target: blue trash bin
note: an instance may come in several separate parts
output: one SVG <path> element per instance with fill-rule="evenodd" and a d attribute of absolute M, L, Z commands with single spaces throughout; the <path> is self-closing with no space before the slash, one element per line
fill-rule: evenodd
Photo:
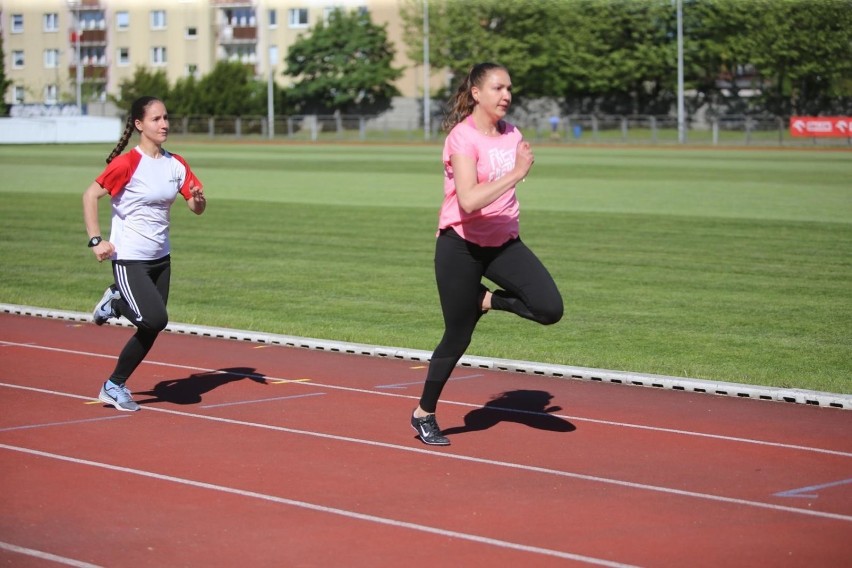
<path fill-rule="evenodd" d="M 582 126 L 578 125 L 574 125 L 576 126 L 573 126 L 573 135 L 575 139 L 579 139 L 581 137 L 583 130 Z"/>

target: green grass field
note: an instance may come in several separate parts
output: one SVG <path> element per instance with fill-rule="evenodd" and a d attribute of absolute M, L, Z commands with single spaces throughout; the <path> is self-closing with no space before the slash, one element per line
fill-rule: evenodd
<path fill-rule="evenodd" d="M 518 190 L 522 205 L 522 237 L 550 268 L 566 300 L 566 318 L 556 326 L 542 327 L 501 312 L 484 317 L 467 354 L 852 394 L 852 151 L 538 146 L 533 173 Z M 442 323 L 432 269 L 435 224 L 442 193 L 440 145 L 319 145 L 208 143 L 175 137 L 168 147 L 186 157 L 205 184 L 209 212 L 198 218 L 179 203 L 173 210 L 173 279 L 170 312 L 173 321 L 382 345 L 431 350 L 440 338 Z M 109 266 L 97 263 L 87 248 L 79 196 L 101 169 L 111 145 L 0 146 L 3 275 L 0 279 L 0 302 L 88 312 L 112 277 Z M 108 230 L 108 203 L 102 201 L 102 228 Z"/>

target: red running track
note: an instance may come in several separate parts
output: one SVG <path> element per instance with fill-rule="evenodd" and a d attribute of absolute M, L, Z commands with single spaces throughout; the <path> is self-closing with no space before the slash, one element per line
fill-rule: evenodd
<path fill-rule="evenodd" d="M 19 566 L 191 566 L 384 567 L 710 566 L 850 566 L 852 546 L 852 411 L 462 368 L 446 387 L 438 416 L 453 445 L 439 450 L 419 443 L 408 423 L 425 373 L 422 363 L 165 333 L 129 383 L 143 409 L 136 413 L 119 412 L 96 401 L 97 392 L 131 330 L 120 327 L 0 314 L 0 564 Z"/>

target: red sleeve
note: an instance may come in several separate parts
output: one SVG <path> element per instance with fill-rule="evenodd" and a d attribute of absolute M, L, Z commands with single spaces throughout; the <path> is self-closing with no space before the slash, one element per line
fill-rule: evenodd
<path fill-rule="evenodd" d="M 184 166 L 186 173 L 183 184 L 180 189 L 181 195 L 187 200 L 191 199 L 190 187 L 195 186 L 202 186 L 201 182 L 191 170 L 184 158 L 176 154 L 171 155 L 180 162 Z"/>
<path fill-rule="evenodd" d="M 123 190 L 130 180 L 141 159 L 141 155 L 137 152 L 132 151 L 121 155 L 112 160 L 101 174 L 96 179 L 97 183 L 106 189 L 111 197 Z"/>

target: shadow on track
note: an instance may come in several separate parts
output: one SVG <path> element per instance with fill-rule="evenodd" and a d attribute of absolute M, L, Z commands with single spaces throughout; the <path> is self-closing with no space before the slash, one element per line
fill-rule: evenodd
<path fill-rule="evenodd" d="M 514 422 L 538 429 L 559 432 L 572 432 L 577 428 L 571 423 L 550 413 L 562 410 L 559 406 L 547 407 L 554 396 L 545 391 L 533 390 L 515 390 L 502 393 L 487 403 L 483 407 L 471 411 L 464 417 L 464 426 L 451 427 L 443 430 L 443 435 L 450 435 L 485 430 L 494 426 L 501 422 Z"/>
<path fill-rule="evenodd" d="M 155 397 L 144 400 L 136 401 L 140 404 L 148 404 L 166 402 L 180 405 L 197 404 L 202 401 L 202 395 L 228 383 L 247 379 L 264 385 L 268 384 L 264 375 L 256 372 L 254 368 L 248 367 L 232 367 L 204 373 L 194 374 L 184 378 L 162 381 L 156 384 L 152 390 L 137 393 L 135 394 Z"/>

